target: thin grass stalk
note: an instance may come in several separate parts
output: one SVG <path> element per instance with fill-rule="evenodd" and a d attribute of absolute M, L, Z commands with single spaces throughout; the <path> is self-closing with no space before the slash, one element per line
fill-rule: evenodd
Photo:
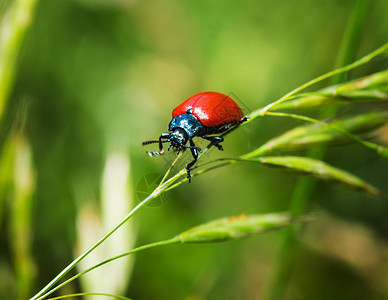
<path fill-rule="evenodd" d="M 53 279 L 34 296 L 29 300 L 43 299 L 48 292 L 53 288 L 58 281 L 59 281 L 67 274 L 81 261 L 113 234 L 116 231 L 120 228 L 139 210 L 143 207 L 149 202 L 157 197 L 164 192 L 180 177 L 186 174 L 186 170 L 183 169 L 165 182 L 157 187 L 152 193 L 135 207 L 119 222 L 101 238 L 89 248 L 74 260 L 65 268 Z"/>
<path fill-rule="evenodd" d="M 257 118 L 263 116 L 266 112 L 271 110 L 282 103 L 289 100 L 293 99 L 294 95 L 311 86 L 326 79 L 330 78 L 338 74 L 344 73 L 354 69 L 363 65 L 369 62 L 373 59 L 380 55 L 388 53 L 388 43 L 386 43 L 380 47 L 367 55 L 354 62 L 324 74 L 296 88 L 285 95 L 276 101 L 269 104 L 263 108 L 254 111 L 248 115 L 248 120 L 239 126 L 244 126 L 251 122 Z M 358 0 L 361 1 L 370 1 L 368 0 Z"/>
<path fill-rule="evenodd" d="M 269 299 L 274 300 L 282 299 L 286 292 L 290 280 L 297 242 L 296 237 L 300 230 L 300 226 L 285 228 L 284 230 L 277 262 L 278 263 L 272 284 L 269 291 Z M 340 49 L 337 59 L 336 66 L 338 68 L 348 64 L 355 59 L 356 53 L 361 37 L 362 29 L 366 19 L 369 4 L 371 0 L 357 0 L 349 20 Z M 291 197 L 289 211 L 292 216 L 302 214 L 306 211 L 309 200 L 315 187 L 316 181 L 306 177 L 298 178 L 296 186 Z M 312 149 L 307 152 L 308 156 L 322 161 L 326 151 L 326 147 Z M 331 84 L 337 84 L 344 80 L 347 76 L 345 72 L 339 72 L 331 78 Z M 323 112 L 321 116 L 325 118 L 334 116 L 338 108 L 328 107 Z"/>
<path fill-rule="evenodd" d="M 126 257 L 131 254 L 148 249 L 180 243 L 180 241 L 178 237 L 171 238 L 173 239 L 153 243 L 138 247 L 133 249 L 128 252 L 116 256 L 106 260 L 83 271 L 77 274 L 58 285 L 54 288 L 50 290 L 46 293 L 42 295 L 40 299 L 43 299 L 47 297 L 53 293 L 69 283 L 94 270 L 110 262 L 114 261 L 123 257 Z M 52 298 L 50 299 L 54 299 L 56 298 Z"/>
<path fill-rule="evenodd" d="M 128 300 L 133 300 L 129 298 L 123 296 L 106 293 L 90 293 L 84 292 L 86 293 L 77 293 L 59 296 L 57 297 L 51 298 L 48 300 L 56 300 L 70 298 L 78 297 L 91 296 L 97 296 L 110 297 L 115 299 Z"/>
<path fill-rule="evenodd" d="M 40 291 L 34 296 L 30 299 L 32 300 L 41 299 L 45 298 L 41 295 L 43 295 L 47 292 L 60 280 L 71 270 L 82 260 L 87 256 L 95 249 L 100 245 L 108 238 L 117 230 L 125 224 L 133 215 L 137 211 L 144 206 L 151 200 L 155 198 L 160 194 L 160 190 L 156 190 L 152 193 L 145 199 L 141 202 L 134 208 L 118 223 L 110 230 L 99 240 L 74 260 L 64 269 L 52 280 Z"/>

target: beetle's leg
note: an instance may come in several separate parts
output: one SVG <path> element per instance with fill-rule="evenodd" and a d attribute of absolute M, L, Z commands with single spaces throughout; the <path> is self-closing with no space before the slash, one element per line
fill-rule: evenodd
<path fill-rule="evenodd" d="M 247 121 L 248 119 L 248 117 L 246 116 L 240 120 L 239 121 L 235 123 L 230 125 L 229 127 L 225 132 L 220 135 L 220 137 L 222 137 L 228 134 L 234 130 L 239 127 L 239 125 Z"/>
<path fill-rule="evenodd" d="M 237 122 L 240 124 L 245 122 L 251 117 L 246 116 L 245 116 L 239 121 Z"/>
<path fill-rule="evenodd" d="M 218 148 L 218 150 L 221 150 L 222 152 L 223 148 L 222 145 L 219 144 L 224 141 L 223 137 L 221 136 L 202 136 L 202 138 L 207 140 L 211 142 L 211 144 Z"/>
<path fill-rule="evenodd" d="M 210 141 L 212 145 L 216 146 L 218 149 L 219 150 L 223 150 L 222 144 L 221 146 L 220 143 L 224 141 L 224 138 L 223 137 L 228 134 L 232 131 L 236 129 L 239 125 L 248 120 L 248 117 L 245 117 L 243 118 L 237 122 L 228 124 L 224 127 L 223 126 L 221 130 L 224 131 L 221 135 L 217 136 L 202 136 L 202 138 Z"/>
<path fill-rule="evenodd" d="M 147 153 L 151 156 L 159 156 L 164 154 L 163 143 L 168 142 L 168 140 L 165 140 L 170 138 L 171 134 L 167 132 L 165 132 L 161 134 L 158 141 L 154 141 L 144 142 L 143 145 L 145 145 L 152 142 L 157 142 L 159 145 L 159 152 L 147 151 Z"/>
<path fill-rule="evenodd" d="M 186 165 L 187 177 L 189 181 L 189 183 L 191 182 L 191 178 L 190 169 L 196 162 L 198 158 L 198 152 L 197 148 L 191 138 L 189 141 L 191 147 L 190 148 L 192 155 L 194 159 L 194 160 Z"/>
<path fill-rule="evenodd" d="M 169 139 L 171 135 L 171 133 L 167 132 L 163 132 L 159 138 L 159 152 L 161 156 L 164 152 L 164 151 L 162 143 L 165 142 L 169 142 L 167 141 L 162 141 L 162 139 Z"/>

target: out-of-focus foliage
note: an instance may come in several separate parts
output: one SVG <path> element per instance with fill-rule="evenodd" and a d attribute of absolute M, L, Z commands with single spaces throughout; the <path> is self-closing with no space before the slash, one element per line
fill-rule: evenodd
<path fill-rule="evenodd" d="M 106 205 L 105 188 L 115 191 L 115 182 L 108 183 L 102 178 L 111 153 L 126 153 L 123 168 L 129 171 L 117 180 L 127 180 L 126 197 L 137 204 L 147 192 L 152 191 L 152 180 L 163 174 L 175 157 L 173 153 L 157 159 L 149 159 L 141 145 L 142 141 L 157 138 L 167 127 L 173 108 L 186 98 L 199 91 L 212 90 L 233 94 L 246 113 L 275 100 L 297 86 L 333 68 L 345 25 L 355 1 L 308 1 L 242 1 L 114 0 L 38 0 L 33 22 L 22 45 L 15 70 L 15 78 L 0 129 L 1 163 L 0 186 L 0 298 L 8 299 L 15 296 L 21 285 L 18 275 L 20 258 L 16 250 L 14 216 L 18 190 L 12 179 L 16 154 L 8 151 L 10 136 L 18 134 L 24 148 L 31 156 L 27 166 L 34 184 L 25 197 L 28 211 L 22 221 L 29 224 L 25 239 L 31 243 L 23 249 L 29 270 L 26 293 L 32 295 L 64 268 L 81 250 L 79 224 L 87 228 L 104 223 L 102 208 Z M 311 206 L 326 210 L 334 217 L 325 218 L 308 231 L 297 257 L 297 265 L 288 297 L 292 299 L 381 299 L 388 296 L 386 283 L 388 243 L 387 203 L 322 183 L 315 191 Z M 137 254 L 133 269 L 124 271 L 127 296 L 136 299 L 261 299 L 268 287 L 280 233 L 273 232 L 258 237 L 220 244 L 184 245 L 147 251 Z M 194 178 L 192 184 L 185 184 L 155 200 L 131 221 L 136 225 L 126 231 L 131 243 L 136 235 L 139 245 L 164 239 L 206 221 L 240 213 L 265 213 L 287 209 L 295 178 L 274 170 L 247 164 L 234 164 Z M 297 123 L 268 117 L 251 123 L 226 138 L 224 152 L 208 151 L 201 159 L 236 156 L 251 151 Z M 387 192 L 387 164 L 372 152 L 354 144 L 329 150 L 327 161 L 349 171 Z M 386 42 L 388 1 L 376 0 L 371 3 L 359 53 L 364 54 Z M 387 59 L 368 64 L 351 74 L 358 77 L 388 68 Z M 341 113 L 347 115 L 356 110 L 369 111 L 372 104 L 366 103 L 356 107 L 346 106 Z M 61 293 L 82 291 L 81 283 L 68 285 Z M 86 207 L 97 210 L 88 216 L 91 223 L 80 223 Z M 6 11 L 13 1 L 0 2 L 0 15 L 6 20 Z M 374 134 L 381 140 L 388 142 L 388 130 L 384 127 Z M 115 212 L 118 221 L 128 212 Z M 20 127 L 21 118 L 25 118 L 22 130 L 13 130 Z M 117 206 L 116 199 L 111 199 L 111 206 Z M 115 221 L 108 220 L 107 228 Z"/>

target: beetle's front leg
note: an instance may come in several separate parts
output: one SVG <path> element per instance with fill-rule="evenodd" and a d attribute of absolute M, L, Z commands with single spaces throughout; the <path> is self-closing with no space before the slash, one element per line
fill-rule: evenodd
<path fill-rule="evenodd" d="M 188 177 L 189 183 L 191 182 L 191 178 L 190 169 L 196 162 L 198 158 L 198 152 L 197 148 L 191 138 L 189 141 L 191 147 L 190 148 L 192 155 L 194 159 L 193 161 L 186 165 L 187 179 Z"/>
<path fill-rule="evenodd" d="M 151 156 L 159 156 L 164 154 L 163 142 L 167 142 L 161 140 L 169 139 L 171 135 L 170 133 L 166 132 L 164 132 L 164 134 L 163 132 L 159 138 L 158 142 L 159 146 L 159 151 L 154 152 L 152 151 L 147 151 L 147 154 Z"/>

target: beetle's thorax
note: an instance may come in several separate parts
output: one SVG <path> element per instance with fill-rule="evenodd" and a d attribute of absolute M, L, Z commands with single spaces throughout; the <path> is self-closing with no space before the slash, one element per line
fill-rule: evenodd
<path fill-rule="evenodd" d="M 173 132 L 172 135 L 177 129 L 181 129 L 178 132 L 184 131 L 187 137 L 186 141 L 187 143 L 187 139 L 191 139 L 197 136 L 202 134 L 204 130 L 204 126 L 200 123 L 196 117 L 188 113 L 187 113 L 185 114 L 184 114 L 173 117 L 169 125 L 168 130 Z"/>

